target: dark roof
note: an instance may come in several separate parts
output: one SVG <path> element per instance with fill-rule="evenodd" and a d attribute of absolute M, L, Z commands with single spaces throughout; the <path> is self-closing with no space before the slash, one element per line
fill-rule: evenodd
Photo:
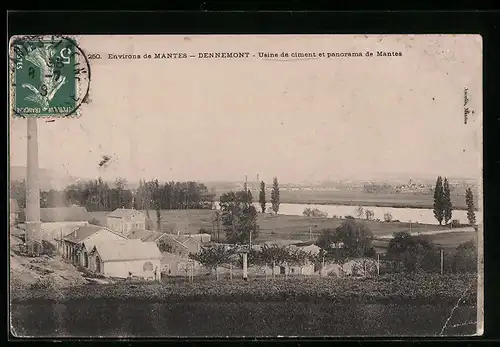
<path fill-rule="evenodd" d="M 10 199 L 10 213 L 20 212 L 18 211 L 20 211 L 18 203 L 19 202 L 15 199 Z"/>
<path fill-rule="evenodd" d="M 133 209 L 126 209 L 120 208 L 113 211 L 107 215 L 108 217 L 123 218 L 128 216 L 132 214 L 142 214 L 141 212 Z"/>
<path fill-rule="evenodd" d="M 164 233 L 147 230 L 141 229 L 133 229 L 132 231 L 127 234 L 127 238 L 130 239 L 139 239 L 144 242 L 153 242 L 155 241 L 163 235 L 164 235 Z"/>
<path fill-rule="evenodd" d="M 89 221 L 91 220 L 90 216 L 88 212 L 85 207 L 75 206 L 70 207 L 41 208 L 40 209 L 40 218 L 41 222 L 52 222 Z"/>
<path fill-rule="evenodd" d="M 87 225 L 79 228 L 75 230 L 63 238 L 63 240 L 75 243 L 78 243 L 82 241 L 101 230 L 106 229 L 105 227 L 92 225 Z"/>

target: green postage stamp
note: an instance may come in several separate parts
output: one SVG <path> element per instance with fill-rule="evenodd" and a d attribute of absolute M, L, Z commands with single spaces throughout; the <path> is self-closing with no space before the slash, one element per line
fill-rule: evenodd
<path fill-rule="evenodd" d="M 11 111 L 15 117 L 58 117 L 79 116 L 79 109 L 82 103 L 87 101 L 90 84 L 90 66 L 84 53 L 78 45 L 76 39 L 67 37 L 53 35 L 51 36 L 19 36 L 11 38 L 10 47 L 10 93 Z"/>

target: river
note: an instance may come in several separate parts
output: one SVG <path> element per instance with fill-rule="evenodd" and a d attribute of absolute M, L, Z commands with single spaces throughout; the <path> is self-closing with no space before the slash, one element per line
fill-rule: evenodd
<path fill-rule="evenodd" d="M 439 225 L 434 216 L 433 210 L 429 209 L 409 208 L 378 207 L 374 206 L 364 206 L 364 209 L 368 209 L 374 212 L 374 219 L 384 220 L 384 214 L 389 213 L 392 215 L 393 220 L 398 220 L 402 222 L 409 222 Z M 341 205 L 327 205 L 307 204 L 281 203 L 279 206 L 279 214 L 288 215 L 302 215 L 305 208 L 315 208 L 327 213 L 329 217 L 334 216 L 343 216 L 350 215 L 356 217 L 356 212 L 357 206 Z M 467 211 L 463 210 L 454 210 L 452 214 L 452 219 L 458 219 L 463 224 L 468 224 Z M 477 223 L 482 223 L 482 215 L 476 211 L 476 219 Z M 254 203 L 255 207 L 260 211 L 260 207 L 258 203 Z M 218 203 L 216 203 L 214 208 L 219 208 Z M 268 202 L 267 207 L 271 206 Z"/>
<path fill-rule="evenodd" d="M 97 300 L 76 300 L 66 303 L 43 302 L 15 303 L 11 305 L 13 333 L 18 336 L 51 337 L 86 337 L 93 336 L 108 337 L 117 336 L 124 337 L 227 336 L 345 336 L 349 335 L 388 336 L 411 336 L 438 335 L 452 309 L 451 305 L 393 304 L 342 304 L 326 302 L 319 303 L 295 302 L 229 302 L 223 303 L 197 302 L 181 303 Z M 455 311 L 445 330 L 443 335 L 470 335 L 475 333 L 476 310 L 474 306 L 459 306 Z"/>

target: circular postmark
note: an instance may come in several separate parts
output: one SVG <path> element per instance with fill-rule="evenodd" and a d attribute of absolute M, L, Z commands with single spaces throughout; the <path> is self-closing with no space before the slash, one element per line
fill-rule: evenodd
<path fill-rule="evenodd" d="M 87 102 L 89 93 L 91 76 L 90 65 L 85 53 L 77 44 L 76 39 L 58 35 L 48 36 L 19 36 L 11 38 L 10 51 L 10 95 L 11 109 L 14 116 L 19 117 L 60 117 L 77 116 L 82 103 Z"/>

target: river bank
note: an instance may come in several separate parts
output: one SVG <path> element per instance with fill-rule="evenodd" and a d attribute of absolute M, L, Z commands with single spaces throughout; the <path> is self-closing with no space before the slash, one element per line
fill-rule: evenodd
<path fill-rule="evenodd" d="M 374 278 L 340 278 L 299 277 L 279 278 L 275 280 L 259 278 L 253 278 L 246 282 L 240 279 L 228 280 L 210 280 L 179 283 L 175 282 L 155 283 L 130 283 L 124 280 L 113 284 L 91 284 L 65 288 L 50 287 L 34 290 L 19 289 L 11 290 L 11 303 L 17 303 L 38 301 L 65 302 L 84 300 L 110 300 L 119 301 L 136 300 L 148 302 L 224 302 L 229 301 L 248 302 L 294 301 L 299 302 L 380 303 L 456 303 L 467 290 L 463 302 L 474 303 L 476 299 L 477 287 L 477 278 L 475 274 L 417 274 L 413 275 L 397 274 L 389 274 Z"/>

